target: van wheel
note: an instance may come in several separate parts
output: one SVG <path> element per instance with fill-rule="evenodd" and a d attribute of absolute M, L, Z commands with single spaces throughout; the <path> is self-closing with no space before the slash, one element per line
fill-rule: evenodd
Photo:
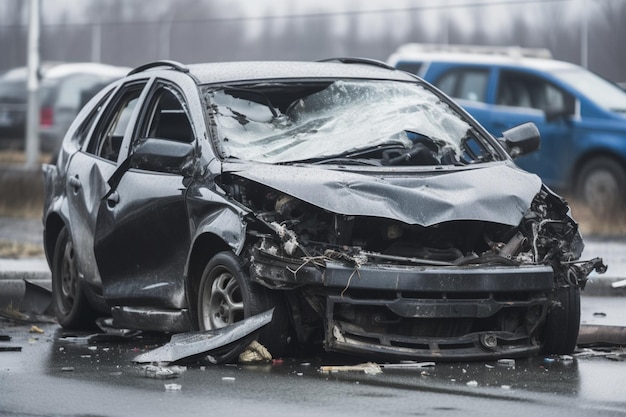
<path fill-rule="evenodd" d="M 54 251 L 52 263 L 52 292 L 53 304 L 57 320 L 63 328 L 74 330 L 90 329 L 94 327 L 97 314 L 88 301 L 83 291 L 72 239 L 67 228 L 65 226 L 58 236 Z"/>
<path fill-rule="evenodd" d="M 543 353 L 548 354 L 569 354 L 573 352 L 576 346 L 579 333 L 580 321 L 580 289 L 576 287 L 562 287 L 555 290 L 555 300 L 558 304 L 553 306 L 548 313 L 544 327 L 543 334 Z"/>
<path fill-rule="evenodd" d="M 613 159 L 608 157 L 596 157 L 584 165 L 578 177 L 576 194 L 579 199 L 595 212 L 599 214 L 609 214 L 614 213 L 624 205 L 624 200 L 626 192 L 626 174 L 623 167 L 619 163 Z"/>
<path fill-rule="evenodd" d="M 250 280 L 243 268 L 242 262 L 234 253 L 226 251 L 218 253 L 209 262 L 205 268 L 200 283 L 197 302 L 198 324 L 201 331 L 221 328 L 268 310 L 275 308 L 272 321 L 259 332 L 258 341 L 267 348 L 275 358 L 284 355 L 287 345 L 288 321 L 287 310 L 284 299 L 279 292 L 268 289 Z"/>

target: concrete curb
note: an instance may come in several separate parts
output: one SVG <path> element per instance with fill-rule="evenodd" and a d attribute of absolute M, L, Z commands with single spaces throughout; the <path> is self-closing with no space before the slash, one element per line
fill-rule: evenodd
<path fill-rule="evenodd" d="M 39 258 L 33 259 L 21 259 L 17 260 L 11 259 L 0 259 L 0 308 L 8 306 L 19 306 L 22 300 L 25 289 L 24 279 L 47 288 L 51 288 L 51 274 L 45 259 Z"/>

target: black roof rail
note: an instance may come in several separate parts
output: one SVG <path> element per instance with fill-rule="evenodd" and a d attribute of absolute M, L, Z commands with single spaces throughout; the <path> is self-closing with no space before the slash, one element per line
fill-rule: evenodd
<path fill-rule="evenodd" d="M 382 61 L 377 60 L 368 58 L 354 57 L 337 57 L 333 58 L 330 58 L 317 61 L 320 62 L 332 62 L 337 61 L 346 64 L 361 64 L 374 66 L 383 68 L 391 70 L 395 70 L 397 69 L 389 65 Z"/>
<path fill-rule="evenodd" d="M 137 67 L 132 70 L 127 74 L 128 76 L 139 73 L 151 68 L 162 67 L 167 67 L 184 73 L 188 73 L 189 69 L 183 64 L 179 62 L 171 60 L 158 60 L 141 65 Z"/>

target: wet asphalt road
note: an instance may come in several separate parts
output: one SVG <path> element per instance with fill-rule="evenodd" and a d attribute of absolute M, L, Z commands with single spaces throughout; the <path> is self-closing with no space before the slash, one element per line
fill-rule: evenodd
<path fill-rule="evenodd" d="M 0 347 L 22 347 L 20 352 L 0 352 L 0 416 L 169 416 L 214 415 L 331 416 L 340 415 L 379 416 L 383 415 L 512 416 L 626 416 L 626 361 L 616 360 L 615 351 L 608 357 L 601 351 L 581 351 L 583 355 L 567 358 L 537 356 L 529 359 L 516 359 L 513 367 L 500 365 L 494 362 L 458 363 L 438 363 L 428 368 L 395 370 L 385 369 L 377 375 L 349 372 L 325 374 L 319 371 L 321 365 L 358 363 L 359 359 L 333 357 L 302 359 L 287 359 L 282 363 L 250 366 L 230 365 L 189 366 L 179 378 L 164 380 L 145 377 L 141 366 L 130 362 L 135 356 L 166 341 L 147 337 L 121 341 L 108 341 L 89 344 L 67 336 L 56 324 L 39 325 L 45 333 L 30 333 L 30 324 L 17 324 L 0 318 L 0 334 L 10 335 L 12 340 L 0 342 Z M 169 391 L 165 384 L 177 384 L 179 389 Z"/>

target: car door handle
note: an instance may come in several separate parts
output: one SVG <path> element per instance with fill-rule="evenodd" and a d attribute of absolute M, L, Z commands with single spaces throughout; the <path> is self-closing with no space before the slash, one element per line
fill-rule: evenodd
<path fill-rule="evenodd" d="M 109 208 L 112 208 L 116 206 L 119 202 L 120 201 L 118 192 L 116 191 L 112 193 L 107 197 L 107 204 Z"/>
<path fill-rule="evenodd" d="M 74 192 L 78 192 L 82 185 L 79 179 L 78 175 L 71 177 L 68 179 L 69 185 L 73 188 Z"/>

